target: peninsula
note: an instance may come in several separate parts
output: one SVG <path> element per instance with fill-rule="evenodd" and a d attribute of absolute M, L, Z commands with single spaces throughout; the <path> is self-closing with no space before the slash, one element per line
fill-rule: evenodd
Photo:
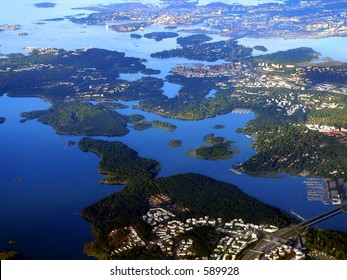
<path fill-rule="evenodd" d="M 182 174 L 170 177 L 148 180 L 144 180 L 140 177 L 120 191 L 86 208 L 82 212 L 83 217 L 93 222 L 93 232 L 96 238 L 95 242 L 86 245 L 84 252 L 102 259 L 154 259 L 217 258 L 224 254 L 217 250 L 217 245 L 222 244 L 227 236 L 233 239 L 231 231 L 223 230 L 227 223 L 245 225 L 241 219 L 253 224 L 242 238 L 243 245 L 255 241 L 255 232 L 254 225 L 258 224 L 263 229 L 273 226 L 273 228 L 285 226 L 295 221 L 291 217 L 279 209 L 267 205 L 245 194 L 233 185 L 222 183 L 201 175 L 193 174 Z M 241 245 L 228 253 L 230 259 L 241 250 Z"/>
<path fill-rule="evenodd" d="M 160 167 L 159 163 L 151 159 L 140 158 L 136 152 L 120 142 L 110 142 L 88 138 L 82 138 L 78 144 L 79 148 L 84 152 L 92 152 L 98 155 L 101 159 L 99 166 L 99 172 L 106 175 L 108 177 L 100 182 L 104 184 L 126 184 L 139 179 L 145 180 L 150 178 L 155 177 Z"/>

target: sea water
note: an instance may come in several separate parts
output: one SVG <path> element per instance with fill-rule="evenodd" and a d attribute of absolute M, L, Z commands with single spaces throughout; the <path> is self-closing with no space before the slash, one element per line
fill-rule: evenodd
<path fill-rule="evenodd" d="M 1 223 L 0 240 L 0 251 L 15 249 L 26 259 L 83 259 L 88 258 L 83 252 L 83 245 L 93 240 L 91 233 L 91 225 L 78 214 L 83 208 L 114 192 L 119 191 L 123 186 L 100 185 L 99 180 L 104 177 L 98 173 L 99 158 L 94 154 L 81 152 L 77 145 L 69 146 L 68 141 L 78 142 L 82 137 L 57 135 L 51 127 L 35 121 L 20 123 L 20 113 L 29 111 L 48 109 L 51 104 L 37 98 L 10 98 L 5 95 L 0 98 L 0 116 L 6 117 L 6 122 L 0 126 L 0 219 Z M 241 133 L 235 133 L 236 129 L 245 126 L 248 121 L 254 118 L 254 114 L 229 114 L 199 121 L 188 121 L 166 118 L 131 108 L 137 102 L 127 102 L 130 108 L 117 111 L 126 115 L 137 113 L 143 114 L 147 120 L 158 120 L 167 121 L 177 126 L 174 132 L 155 128 L 144 131 L 137 131 L 131 128 L 128 135 L 121 137 L 97 137 L 109 141 L 121 141 L 138 152 L 141 157 L 153 158 L 163 165 L 159 173 L 160 177 L 190 172 L 198 173 L 223 181 L 235 184 L 248 194 L 288 212 L 293 211 L 306 219 L 333 207 L 318 201 L 308 201 L 303 177 L 293 177 L 285 174 L 279 179 L 254 177 L 243 174 L 239 175 L 230 171 L 231 166 L 244 161 L 256 153 L 252 146 L 252 139 Z M 148 60 L 147 67 L 162 70 L 157 77 L 163 78 L 170 73 L 172 67 L 178 64 L 195 62 L 181 58 L 172 58 L 163 60 L 150 58 L 150 53 L 177 47 L 175 39 L 168 39 L 158 42 L 143 37 L 139 40 L 131 39 L 128 33 L 118 33 L 108 30 L 103 26 L 76 25 L 66 20 L 37 25 L 33 21 L 75 14 L 81 12 L 70 8 L 97 4 L 102 1 L 56 1 L 56 8 L 39 9 L 33 6 L 36 1 L 22 0 L 3 3 L 4 7 L 0 12 L 1 24 L 23 24 L 22 30 L 0 32 L 0 53 L 24 52 L 23 47 L 27 46 L 64 48 L 70 50 L 86 47 L 96 47 L 125 52 L 129 56 L 134 56 Z M 187 152 L 205 144 L 202 138 L 210 132 L 235 142 L 239 152 L 228 160 L 208 161 L 186 156 Z M 343 46 L 331 53 L 331 43 L 341 39 L 339 46 L 346 45 L 346 38 L 327 38 L 312 41 L 323 56 L 331 56 L 335 59 L 344 60 L 345 56 L 338 54 L 344 51 Z M 280 39 L 267 39 L 262 42 L 242 38 L 240 42 L 251 45 L 262 44 L 270 48 L 276 41 L 279 50 L 302 46 L 307 41 L 299 40 L 284 41 Z M 347 215 L 343 213 L 320 223 L 321 227 L 347 231 Z M 181 87 L 166 82 L 164 89 L 167 96 L 174 97 Z M 167 143 L 174 139 L 180 139 L 183 145 L 178 148 L 169 147 Z M 165 29 L 159 26 L 151 26 L 145 32 L 160 31 Z M 138 79 L 141 75 L 128 75 L 124 74 L 120 77 L 127 79 Z M 212 128 L 218 123 L 226 127 L 219 130 Z M 17 36 L 22 32 L 28 32 L 30 36 L 24 37 Z M 14 240 L 16 245 L 9 245 L 8 240 Z"/>

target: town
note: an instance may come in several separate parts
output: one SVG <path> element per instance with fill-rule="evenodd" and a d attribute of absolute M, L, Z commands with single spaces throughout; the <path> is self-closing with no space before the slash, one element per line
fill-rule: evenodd
<path fill-rule="evenodd" d="M 208 34 L 215 33 L 224 36 L 237 38 L 246 35 L 251 37 L 266 38 L 319 38 L 333 36 L 347 36 L 346 10 L 342 0 L 334 1 L 335 5 L 332 9 L 330 1 L 324 0 L 314 1 L 288 1 L 284 4 L 274 3 L 263 4 L 256 6 L 246 6 L 239 4 L 226 5 L 222 4 L 199 6 L 188 1 L 177 1 L 155 5 L 145 5 L 140 3 L 114 4 L 103 6 L 83 7 L 87 9 L 98 12 L 82 18 L 69 17 L 70 20 L 76 23 L 85 23 L 90 25 L 113 24 L 111 29 L 120 32 L 131 32 L 139 29 L 143 30 L 147 26 L 156 24 L 168 26 L 178 26 L 182 27 L 200 24 L 204 28 L 199 28 L 199 32 Z"/>
<path fill-rule="evenodd" d="M 151 208 L 146 215 L 143 215 L 142 220 L 152 226 L 152 231 L 156 237 L 147 244 L 141 239 L 135 227 L 131 226 L 125 228 L 127 235 L 126 242 L 121 246 L 110 253 L 111 257 L 124 252 L 138 246 L 146 247 L 156 245 L 168 256 L 177 259 L 200 259 L 194 252 L 193 247 L 194 242 L 192 238 L 184 237 L 184 234 L 194 229 L 194 227 L 209 227 L 213 229 L 223 237 L 215 241 L 215 248 L 210 256 L 205 256 L 201 259 L 208 259 L 221 260 L 230 259 L 235 260 L 253 243 L 266 236 L 271 239 L 271 234 L 279 230 L 277 227 L 270 225 L 258 225 L 246 223 L 241 219 L 234 219 L 230 221 L 225 221 L 221 218 L 215 219 L 207 216 L 196 218 L 189 218 L 184 222 L 178 220 L 174 214 L 167 210 L 162 208 Z M 303 248 L 304 246 L 295 242 L 288 242 L 285 244 L 280 244 L 266 254 L 262 254 L 261 259 L 275 260 L 280 259 L 294 259 L 298 260 L 308 258 L 308 253 Z M 111 239 L 117 232 L 117 228 L 108 234 Z"/>

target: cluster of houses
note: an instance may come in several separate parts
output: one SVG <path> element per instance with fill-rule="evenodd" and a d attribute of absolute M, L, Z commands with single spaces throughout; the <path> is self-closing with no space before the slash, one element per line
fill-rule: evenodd
<path fill-rule="evenodd" d="M 223 222 L 222 218 L 213 219 L 207 216 L 196 218 L 189 218 L 184 222 L 177 220 L 175 215 L 169 211 L 159 207 L 149 209 L 146 215 L 141 216 L 144 221 L 153 227 L 152 230 L 157 238 L 150 243 L 157 245 L 169 256 L 180 258 L 194 257 L 194 251 L 192 250 L 193 242 L 193 238 L 181 237 L 184 233 L 191 231 L 195 227 L 209 226 L 215 228 L 216 232 L 221 233 L 223 238 L 216 240 L 216 247 L 210 257 L 212 259 L 235 259 L 237 255 L 249 245 L 257 240 L 260 232 L 267 233 L 273 233 L 279 229 L 274 226 L 265 226 L 246 223 L 241 219 L 234 219 L 228 222 Z"/>
<path fill-rule="evenodd" d="M 190 78 L 192 77 L 197 78 L 204 78 L 223 77 L 221 76 L 229 77 L 233 77 L 238 79 L 246 77 L 254 77 L 254 73 L 250 69 L 246 63 L 237 62 L 228 63 L 215 65 L 204 65 L 200 64 L 188 65 L 179 65 L 173 68 L 171 72 Z"/>
<path fill-rule="evenodd" d="M 299 248 L 295 248 L 289 244 L 284 244 L 272 250 L 264 255 L 264 259 L 271 260 L 288 259 L 297 260 L 301 260 L 306 259 L 306 253 L 302 250 Z"/>
<path fill-rule="evenodd" d="M 141 239 L 136 230 L 134 227 L 130 226 L 131 227 L 125 227 L 124 230 L 128 233 L 126 239 L 126 240 L 123 245 L 111 252 L 111 256 L 119 254 L 131 249 L 136 246 L 146 246 L 146 243 Z M 117 234 L 118 232 L 117 228 L 109 233 L 109 237 L 111 237 Z"/>
<path fill-rule="evenodd" d="M 150 209 L 146 214 L 142 216 L 142 220 L 151 226 L 154 234 L 155 238 L 148 243 L 143 241 L 134 227 L 130 226 L 124 228 L 126 235 L 121 246 L 111 252 L 111 256 L 123 253 L 137 246 L 145 247 L 151 245 L 159 246 L 167 256 L 179 259 L 193 258 L 197 258 L 193 248 L 194 241 L 193 238 L 185 234 L 197 227 L 209 226 L 215 229 L 217 236 L 221 236 L 220 240 L 213 240 L 216 245 L 212 254 L 208 258 L 217 260 L 224 259 L 234 259 L 248 246 L 252 243 L 258 240 L 259 236 L 267 233 L 271 234 L 277 231 L 277 227 L 270 225 L 265 226 L 246 223 L 241 219 L 236 219 L 226 222 L 221 218 L 214 219 L 207 216 L 196 218 L 189 218 L 184 222 L 177 219 L 176 215 L 163 208 L 156 207 Z M 114 229 L 109 234 L 110 239 L 118 234 L 119 229 Z"/>

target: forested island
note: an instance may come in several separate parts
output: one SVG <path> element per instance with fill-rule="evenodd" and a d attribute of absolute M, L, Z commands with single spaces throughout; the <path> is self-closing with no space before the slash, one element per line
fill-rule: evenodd
<path fill-rule="evenodd" d="M 284 64 L 295 64 L 312 61 L 313 60 L 318 58 L 319 53 L 315 52 L 312 48 L 300 47 L 302 48 L 298 48 L 285 51 L 279 51 L 275 53 L 271 54 L 261 55 L 256 57 L 255 60 L 259 62 L 273 63 Z"/>
<path fill-rule="evenodd" d="M 93 135 L 116 136 L 126 135 L 128 132 L 127 126 L 128 118 L 112 110 L 104 109 L 105 106 L 109 108 L 110 104 L 93 105 L 93 104 L 85 102 L 65 102 L 63 103 L 55 103 L 48 110 L 28 112 L 21 113 L 21 116 L 25 118 L 24 121 L 29 120 L 38 119 L 38 121 L 53 127 L 58 134 L 71 135 Z"/>
<path fill-rule="evenodd" d="M 176 39 L 177 44 L 178 44 L 182 47 L 193 47 L 200 44 L 205 43 L 209 41 L 213 40 L 212 37 L 208 36 L 204 34 L 195 34 L 193 35 L 184 37 L 180 37 Z"/>
<path fill-rule="evenodd" d="M 198 40 L 195 38 L 190 37 L 187 41 L 182 43 L 182 38 L 180 41 L 183 46 L 180 48 L 159 52 L 151 54 L 151 57 L 158 58 L 184 57 L 188 59 L 207 61 L 211 62 L 216 61 L 222 59 L 227 61 L 231 61 L 235 59 L 239 59 L 244 58 L 251 55 L 252 49 L 238 44 L 237 41 L 232 40 L 222 41 L 211 43 L 199 43 L 205 40 Z"/>
<path fill-rule="evenodd" d="M 140 39 L 143 37 L 141 35 L 134 33 L 130 34 L 130 37 L 136 39 Z"/>
<path fill-rule="evenodd" d="M 188 154 L 190 156 L 195 156 L 201 159 L 210 160 L 228 159 L 228 158 L 232 157 L 234 152 L 233 152 L 232 148 L 237 149 L 229 144 L 233 143 L 232 142 L 225 139 L 226 138 L 220 137 L 215 137 L 213 133 L 208 135 L 204 136 L 204 141 L 208 143 L 212 143 L 214 145 L 210 146 L 202 146 L 193 151 L 189 151 Z"/>
<path fill-rule="evenodd" d="M 35 7 L 40 8 L 53 8 L 57 5 L 56 3 L 48 2 L 44 2 L 40 3 L 36 3 L 35 4 L 34 3 Z"/>
<path fill-rule="evenodd" d="M 168 146 L 176 148 L 176 147 L 180 147 L 182 145 L 182 141 L 177 139 L 173 139 L 175 140 L 170 140 L 168 144 Z"/>
<path fill-rule="evenodd" d="M 131 149 L 122 143 L 120 142 L 109 142 L 101 140 L 96 140 L 89 138 L 84 138 L 79 141 L 78 145 L 81 151 L 86 152 L 92 152 L 99 156 L 101 159 L 99 166 L 99 172 L 106 175 L 107 178 L 100 181 L 105 184 L 128 184 L 134 180 L 138 180 L 140 178 L 144 180 L 155 177 L 160 167 L 159 163 L 151 159 L 147 159 L 139 157 L 137 152 Z"/>
<path fill-rule="evenodd" d="M 144 35 L 145 38 L 150 39 L 154 39 L 156 41 L 162 41 L 163 39 L 174 38 L 179 36 L 179 34 L 175 32 L 151 32 L 153 33 L 148 33 Z"/>
<path fill-rule="evenodd" d="M 174 131 L 176 128 L 176 126 L 168 122 L 165 122 L 157 120 L 153 120 L 152 122 L 151 120 L 151 124 L 155 127 L 171 131 Z"/>
<path fill-rule="evenodd" d="M 217 129 L 221 129 L 225 128 L 225 126 L 220 124 L 217 124 L 212 128 Z"/>
<path fill-rule="evenodd" d="M 264 46 L 258 45 L 256 46 L 254 46 L 253 49 L 257 51 L 266 52 L 269 50 Z"/>

